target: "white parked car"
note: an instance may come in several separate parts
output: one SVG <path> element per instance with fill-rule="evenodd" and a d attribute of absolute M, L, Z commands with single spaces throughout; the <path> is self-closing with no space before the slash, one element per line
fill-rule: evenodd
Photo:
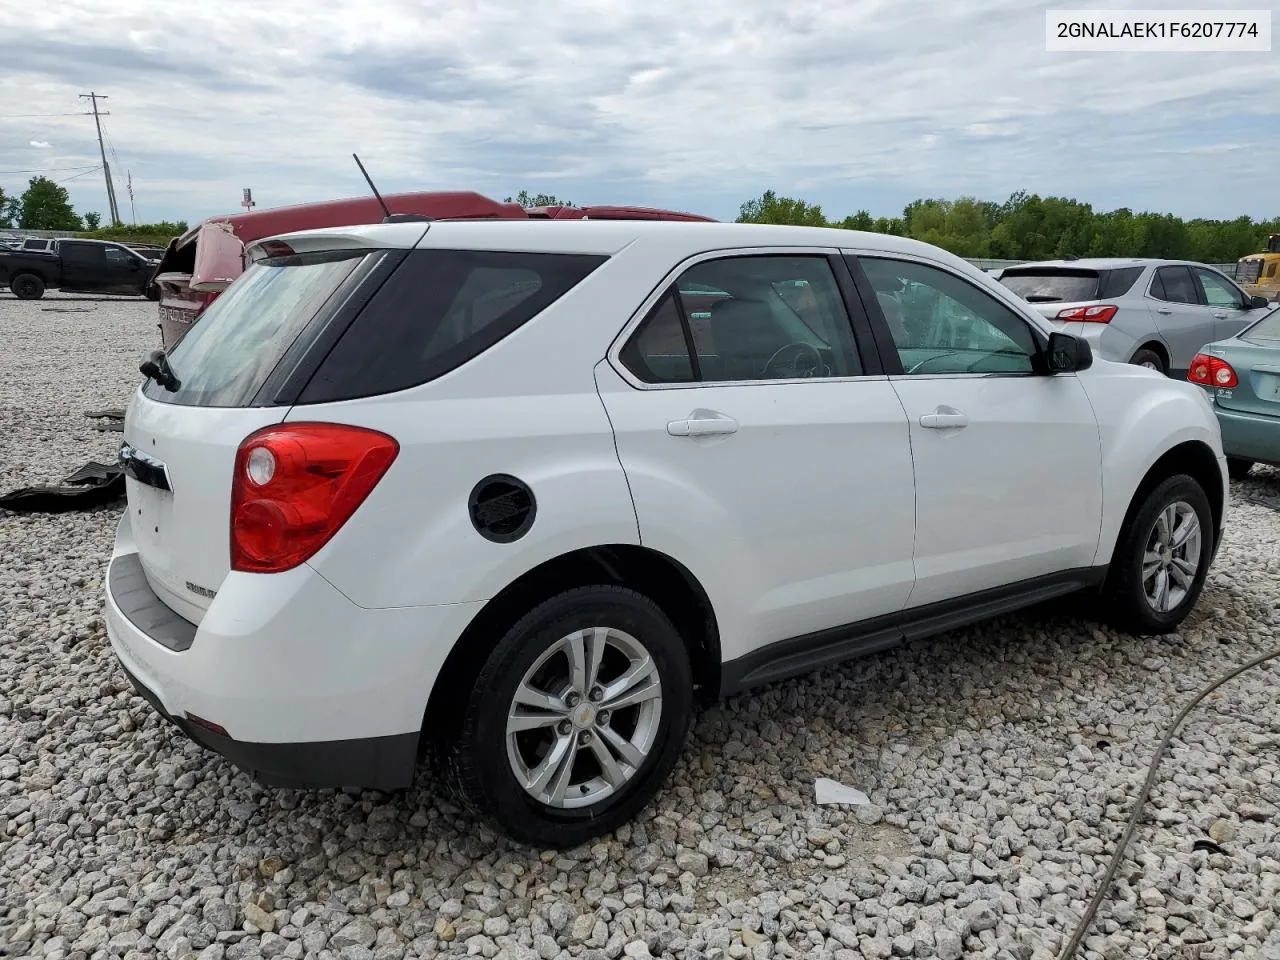
<path fill-rule="evenodd" d="M 122 450 L 129 495 L 106 581 L 110 643 L 143 696 L 187 734 L 273 785 L 405 787 L 426 752 L 461 797 L 517 839 L 572 846 L 633 816 L 662 784 L 680 752 L 695 704 L 1077 590 L 1097 591 L 1118 623 L 1142 633 L 1174 630 L 1196 602 L 1221 534 L 1228 482 L 1216 418 L 1201 390 L 1138 367 L 1093 360 L 1086 342 L 1061 332 L 993 278 L 940 249 L 906 239 L 838 230 L 711 223 L 415 222 L 299 233 L 251 246 L 252 265 L 172 351 L 143 365 L 150 376 L 129 405 Z M 931 340 L 907 335 L 928 310 Z"/>

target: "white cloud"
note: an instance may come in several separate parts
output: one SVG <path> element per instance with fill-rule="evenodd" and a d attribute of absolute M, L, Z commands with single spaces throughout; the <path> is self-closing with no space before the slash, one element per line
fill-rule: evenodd
<path fill-rule="evenodd" d="M 500 198 L 523 187 L 565 195 L 580 202 L 645 202 L 732 217 L 738 203 L 768 188 L 799 192 L 837 216 L 861 206 L 889 214 L 909 198 L 970 193 L 999 200 L 1019 188 L 1196 215 L 1276 215 L 1276 202 L 1261 210 L 1256 175 L 1273 165 L 1280 141 L 1273 54 L 1046 54 L 1043 12 L 1052 4 L 1010 0 L 892 2 L 888 0 L 650 0 L 644 5 L 611 0 L 440 0 L 427 8 L 415 0 L 272 0 L 227 0 L 211 6 L 144 0 L 112 7 L 92 0 L 63 0 L 31 10 L 0 6 L 0 102 L 25 105 L 21 113 L 79 113 L 81 93 L 105 89 L 110 162 L 120 181 L 132 170 L 140 218 L 196 217 L 237 209 L 241 186 L 252 186 L 260 207 L 359 193 L 365 188 L 349 154 L 357 149 L 382 190 L 473 188 Z M 37 120 L 0 120 L 0 171 L 30 167 L 19 154 L 36 121 L 63 146 L 47 155 L 50 168 L 98 163 L 92 121 L 81 115 Z M 68 183 L 78 206 L 102 207 L 100 177 Z"/>
<path fill-rule="evenodd" d="M 52 144 L 46 141 L 32 140 L 28 143 L 32 147 L 40 149 L 48 149 L 52 147 Z"/>

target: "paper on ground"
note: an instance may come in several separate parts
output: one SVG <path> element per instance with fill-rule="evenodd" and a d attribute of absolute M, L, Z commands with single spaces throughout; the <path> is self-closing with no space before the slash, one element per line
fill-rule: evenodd
<path fill-rule="evenodd" d="M 870 803 L 867 795 L 856 789 L 827 778 L 817 778 L 815 782 L 816 802 L 821 805 L 830 804 L 846 804 L 861 805 Z"/>

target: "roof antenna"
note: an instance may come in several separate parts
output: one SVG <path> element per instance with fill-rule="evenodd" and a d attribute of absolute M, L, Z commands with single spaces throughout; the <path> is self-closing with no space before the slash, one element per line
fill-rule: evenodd
<path fill-rule="evenodd" d="M 414 222 L 422 222 L 429 221 L 433 218 L 425 215 L 409 213 L 401 214 L 392 214 L 386 204 L 357 154 L 353 153 L 353 157 L 370 188 L 382 209 L 384 214 L 383 223 Z"/>

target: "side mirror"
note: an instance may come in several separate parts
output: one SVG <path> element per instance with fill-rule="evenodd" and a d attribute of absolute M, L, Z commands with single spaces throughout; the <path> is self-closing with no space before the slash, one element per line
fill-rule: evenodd
<path fill-rule="evenodd" d="M 1060 332 L 1050 333 L 1048 348 L 1045 352 L 1045 367 L 1048 374 L 1076 372 L 1087 369 L 1092 365 L 1093 358 L 1091 349 L 1087 341 L 1080 337 Z"/>
<path fill-rule="evenodd" d="M 1255 295 L 1251 297 L 1247 309 L 1260 309 L 1269 307 L 1271 304 L 1267 297 Z"/>

